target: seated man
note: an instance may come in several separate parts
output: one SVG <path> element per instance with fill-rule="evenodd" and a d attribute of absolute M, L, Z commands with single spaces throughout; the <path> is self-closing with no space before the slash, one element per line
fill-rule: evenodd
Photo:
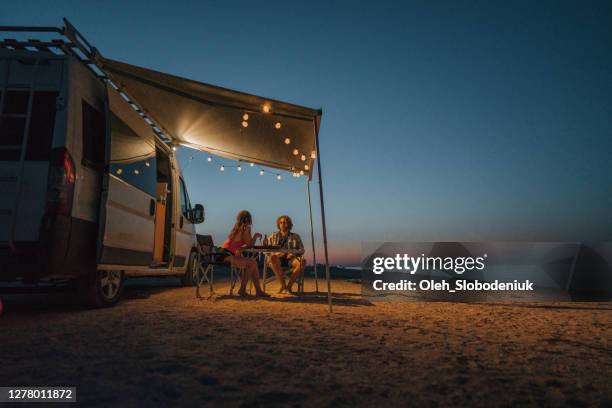
<path fill-rule="evenodd" d="M 299 235 L 291 232 L 293 226 L 291 218 L 285 214 L 277 218 L 277 225 L 278 231 L 274 232 L 263 245 L 269 245 L 278 246 L 283 249 L 293 249 L 297 250 L 297 254 L 274 253 L 270 255 L 270 266 L 278 279 L 280 286 L 279 294 L 285 291 L 292 292 L 292 286 L 304 272 L 305 266 L 305 261 L 302 255 L 304 254 L 304 247 L 301 239 Z M 283 267 L 291 266 L 292 270 L 288 285 L 286 286 L 282 271 Z"/>

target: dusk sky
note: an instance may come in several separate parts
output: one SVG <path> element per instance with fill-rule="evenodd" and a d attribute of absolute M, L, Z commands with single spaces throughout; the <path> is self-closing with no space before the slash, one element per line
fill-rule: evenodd
<path fill-rule="evenodd" d="M 610 241 L 612 233 L 612 1 L 443 2 L 371 2 L 365 6 L 349 2 L 160 2 L 4 1 L 0 13 L 0 25 L 61 25 L 66 16 L 104 56 L 187 78 L 323 110 L 320 139 L 330 247 L 332 263 L 358 264 L 362 241 L 439 240 Z M 198 151 L 184 149 L 179 152 L 192 202 L 205 204 L 208 220 L 197 228 L 199 233 L 211 233 L 219 244 L 224 240 L 239 209 L 252 211 L 255 231 L 273 232 L 275 216 L 286 213 L 293 217 L 295 228 L 310 248 L 305 179 L 283 174 L 282 182 L 247 167 L 240 173 L 229 167 L 223 174 Z M 313 194 L 317 236 L 321 232 L 317 194 Z"/>

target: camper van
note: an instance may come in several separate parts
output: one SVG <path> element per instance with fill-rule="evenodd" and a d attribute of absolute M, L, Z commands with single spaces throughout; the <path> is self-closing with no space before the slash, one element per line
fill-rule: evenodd
<path fill-rule="evenodd" d="M 82 301 L 94 307 L 114 305 L 119 300 L 126 277 L 177 276 L 187 285 L 194 285 L 193 272 L 197 271 L 195 225 L 204 221 L 204 208 L 200 205 L 192 205 L 172 145 L 161 137 L 126 95 L 96 74 L 75 56 L 23 49 L 0 49 L 0 281 L 20 281 L 27 285 L 48 282 L 73 282 Z"/>

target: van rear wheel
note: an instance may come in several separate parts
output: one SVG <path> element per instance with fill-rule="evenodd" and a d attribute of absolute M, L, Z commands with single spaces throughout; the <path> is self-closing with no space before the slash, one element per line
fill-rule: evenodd
<path fill-rule="evenodd" d="M 198 284 L 200 277 L 200 271 L 199 266 L 197 260 L 197 255 L 195 252 L 191 252 L 185 273 L 181 278 L 181 282 L 183 286 L 195 286 Z"/>
<path fill-rule="evenodd" d="M 113 270 L 96 270 L 90 272 L 80 279 L 77 288 L 80 299 L 85 306 L 97 308 L 114 306 L 117 303 L 123 290 L 124 282 L 124 275 L 123 271 Z"/>

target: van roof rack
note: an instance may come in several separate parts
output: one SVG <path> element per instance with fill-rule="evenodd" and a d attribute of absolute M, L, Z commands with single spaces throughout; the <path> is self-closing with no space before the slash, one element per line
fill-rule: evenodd
<path fill-rule="evenodd" d="M 49 26 L 0 26 L 0 32 L 60 34 L 63 38 L 42 41 L 37 39 L 20 40 L 9 38 L 0 39 L 0 49 L 19 50 L 46 52 L 58 55 L 67 55 L 75 58 L 85 66 L 98 78 L 114 87 L 128 103 L 143 119 L 160 139 L 167 144 L 172 144 L 172 140 L 154 120 L 148 116 L 138 104 L 122 91 L 120 86 L 112 81 L 104 71 L 101 61 L 103 58 L 99 51 L 87 41 L 83 35 L 65 18 L 63 18 L 64 26 L 60 28 Z"/>

